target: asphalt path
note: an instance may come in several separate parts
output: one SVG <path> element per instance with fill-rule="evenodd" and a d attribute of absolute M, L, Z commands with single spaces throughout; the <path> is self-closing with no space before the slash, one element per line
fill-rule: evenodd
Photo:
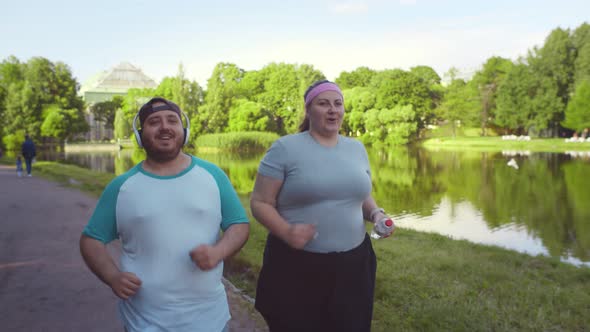
<path fill-rule="evenodd" d="M 35 176 L 17 178 L 15 168 L 0 165 L 0 331 L 12 332 L 53 331 L 82 331 L 87 332 L 124 331 L 116 311 L 117 298 L 110 289 L 92 274 L 85 265 L 80 255 L 78 243 L 80 235 L 96 204 L 96 198 L 74 189 L 63 187 L 55 183 Z M 230 331 L 262 331 L 266 330 L 256 313 L 251 311 L 251 305 L 229 285 L 227 289 L 231 312 Z M 116 243 L 108 247 L 115 256 L 118 248 Z"/>

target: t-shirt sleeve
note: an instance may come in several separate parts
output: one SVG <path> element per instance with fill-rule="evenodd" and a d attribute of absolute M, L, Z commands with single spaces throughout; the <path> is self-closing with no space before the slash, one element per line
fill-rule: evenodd
<path fill-rule="evenodd" d="M 224 231 L 233 224 L 242 223 L 247 223 L 249 222 L 245 211 L 235 190 L 226 174 L 219 168 L 215 167 L 212 172 L 218 186 L 220 194 L 221 208 L 222 219 L 221 224 L 221 229 Z"/>
<path fill-rule="evenodd" d="M 283 144 L 279 141 L 275 141 L 272 145 L 268 150 L 260 163 L 258 170 L 259 174 L 270 177 L 280 180 L 284 180 L 286 171 L 286 160 L 287 156 L 285 148 Z"/>
<path fill-rule="evenodd" d="M 363 160 L 365 164 L 366 171 L 370 178 L 372 176 L 370 164 L 369 157 L 368 159 L 368 154 L 364 145 L 360 142 L 359 142 L 361 153 Z"/>
<path fill-rule="evenodd" d="M 116 204 L 120 187 L 124 181 L 118 178 L 114 180 L 105 188 L 89 221 L 82 233 L 87 236 L 106 244 L 118 238 L 116 220 Z"/>

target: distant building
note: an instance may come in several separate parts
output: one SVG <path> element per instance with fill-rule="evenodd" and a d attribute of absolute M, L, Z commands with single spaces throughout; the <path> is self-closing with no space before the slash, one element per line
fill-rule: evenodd
<path fill-rule="evenodd" d="M 146 75 L 138 68 L 127 62 L 123 62 L 108 71 L 104 71 L 87 80 L 81 87 L 78 93 L 85 101 L 88 107 L 86 110 L 86 119 L 90 127 L 90 131 L 83 136 L 87 140 L 100 140 L 113 138 L 113 130 L 104 128 L 104 123 L 95 120 L 89 108 L 92 104 L 111 100 L 115 96 L 125 96 L 130 88 L 157 88 L 157 83 Z"/>

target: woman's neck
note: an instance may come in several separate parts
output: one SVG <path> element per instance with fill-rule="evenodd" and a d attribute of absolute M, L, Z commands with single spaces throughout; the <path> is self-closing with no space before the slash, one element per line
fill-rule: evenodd
<path fill-rule="evenodd" d="M 321 145 L 327 147 L 333 147 L 337 145 L 339 137 L 338 133 L 323 134 L 316 131 L 310 129 L 309 134 Z"/>

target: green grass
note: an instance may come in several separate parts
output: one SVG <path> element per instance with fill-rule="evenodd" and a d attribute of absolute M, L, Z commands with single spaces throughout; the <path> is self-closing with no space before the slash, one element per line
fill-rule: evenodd
<path fill-rule="evenodd" d="M 224 133 L 200 135 L 196 140 L 195 145 L 199 151 L 215 151 L 219 150 L 226 151 L 237 151 L 241 152 L 264 151 L 280 136 L 275 133 L 265 132 L 233 132 L 231 133 Z"/>
<path fill-rule="evenodd" d="M 66 186 L 76 188 L 92 194 L 98 198 L 106 186 L 115 176 L 111 173 L 106 173 L 93 171 L 73 165 L 67 165 L 54 162 L 36 162 L 33 167 L 35 173 Z"/>
<path fill-rule="evenodd" d="M 590 315 L 590 269 L 577 267 L 543 256 L 534 257 L 495 247 L 454 240 L 444 236 L 405 229 L 399 229 L 392 238 L 373 241 L 378 260 L 378 267 L 374 309 L 373 331 L 583 331 L 588 329 L 587 319 Z M 261 225 L 252 221 L 250 238 L 244 249 L 228 263 L 229 279 L 254 298 L 256 276 L 260 270 L 266 231 Z"/>
<path fill-rule="evenodd" d="M 456 241 L 443 236 L 401 229 L 393 238 L 374 242 L 379 263 L 377 283 L 374 327 L 376 331 L 398 330 L 427 331 L 579 331 L 588 329 L 587 320 L 590 315 L 590 269 L 574 267 L 546 257 L 534 257 L 495 247 L 473 244 L 466 241 Z"/>
<path fill-rule="evenodd" d="M 436 150 L 455 150 L 460 149 L 465 150 L 488 151 L 513 150 L 525 150 L 533 152 L 557 152 L 590 150 L 590 142 L 578 143 L 566 143 L 564 139 L 558 138 L 536 139 L 534 138 L 528 141 L 503 140 L 499 137 L 438 137 L 425 140 L 420 144 L 426 148 Z"/>
<path fill-rule="evenodd" d="M 378 260 L 378 268 L 374 312 L 373 331 L 589 331 L 588 318 L 590 314 L 590 268 L 579 268 L 554 259 L 541 256 L 534 257 L 495 247 L 454 240 L 444 236 L 405 229 L 399 229 L 391 238 L 373 241 Z M 255 296 L 256 278 L 261 267 L 266 231 L 259 223 L 252 221 L 250 237 L 243 250 L 226 263 L 225 276 L 251 296 Z M 94 172 L 79 167 L 39 161 L 35 166 L 40 175 L 97 195 L 114 175 Z M 248 195 L 240 195 L 242 203 L 249 213 Z"/>

